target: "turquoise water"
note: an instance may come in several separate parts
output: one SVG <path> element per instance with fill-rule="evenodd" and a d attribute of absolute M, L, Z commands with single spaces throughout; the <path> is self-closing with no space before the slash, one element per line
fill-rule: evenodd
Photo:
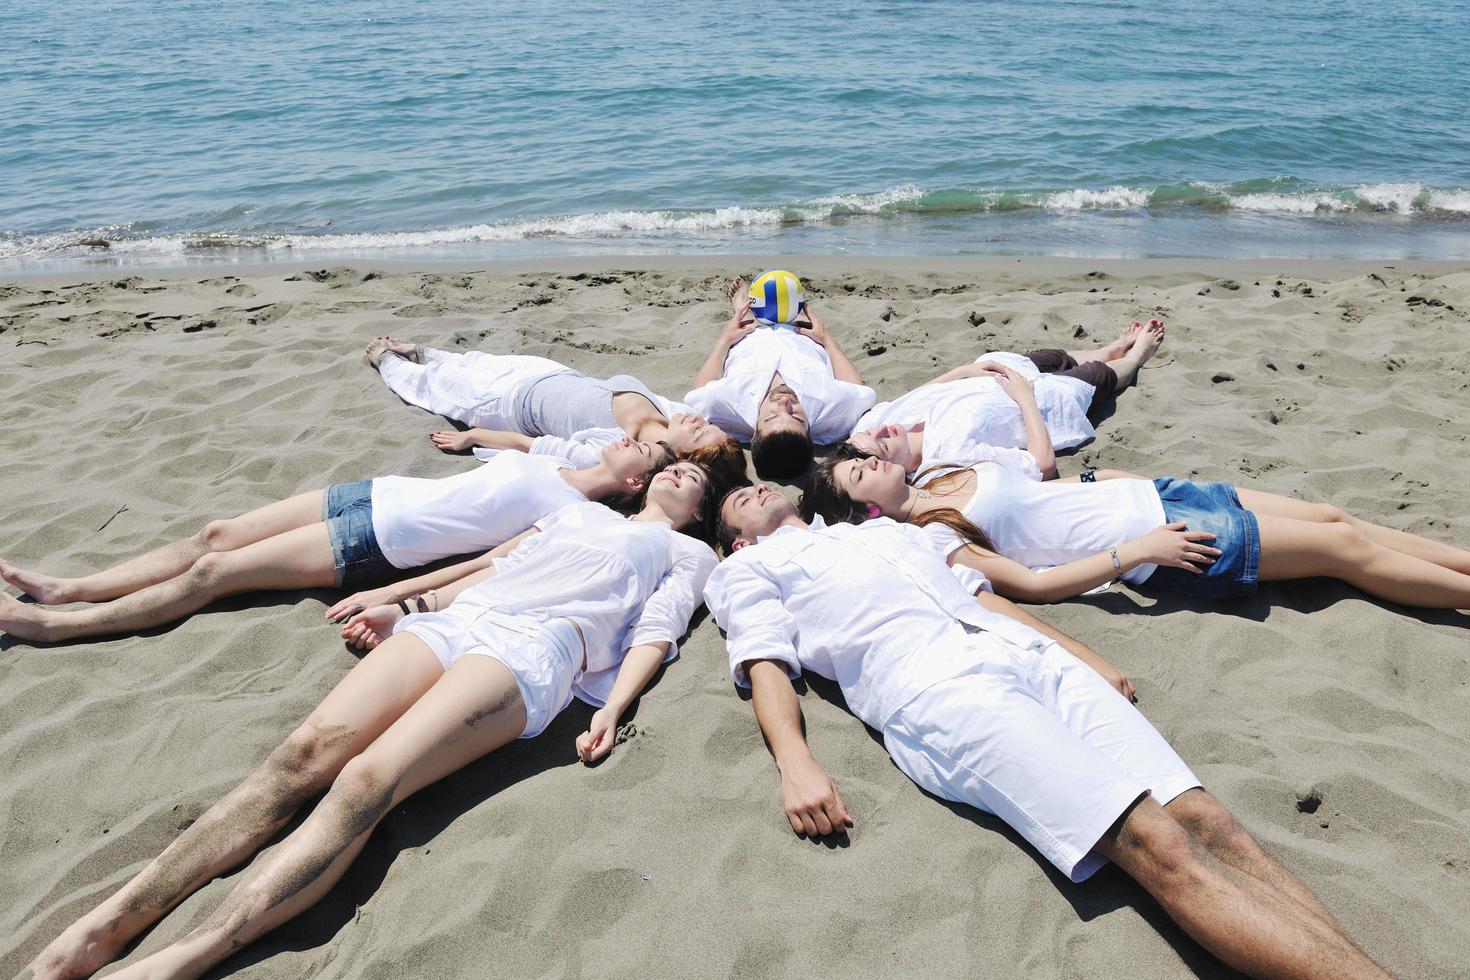
<path fill-rule="evenodd" d="M 793 4 L 451 3 L 446 0 L 267 2 L 12 0 L 0 7 L 0 269 L 103 262 L 144 264 L 312 256 L 472 258 L 578 253 L 766 251 L 941 255 L 968 254 L 1470 257 L 1470 4 L 1456 3 L 1146 2 Z"/>

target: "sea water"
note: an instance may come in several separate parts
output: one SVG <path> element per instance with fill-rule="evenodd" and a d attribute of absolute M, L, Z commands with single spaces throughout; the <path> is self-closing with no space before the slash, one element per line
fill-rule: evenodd
<path fill-rule="evenodd" d="M 154 264 L 281 257 L 487 258 L 596 253 L 722 252 L 1470 258 L 1470 5 L 1463 0 L 1134 2 L 809 2 L 782 4 L 571 2 L 84 0 L 9 0 L 0 6 L 0 271 L 103 263 Z"/>

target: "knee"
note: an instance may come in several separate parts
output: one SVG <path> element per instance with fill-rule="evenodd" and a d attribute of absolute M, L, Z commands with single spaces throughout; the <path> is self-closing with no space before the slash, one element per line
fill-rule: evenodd
<path fill-rule="evenodd" d="M 346 838 L 351 839 L 370 829 L 385 815 L 392 804 L 398 784 L 398 773 L 367 756 L 359 755 L 348 762 L 338 775 L 329 794 L 332 805 L 340 810 Z"/>
<path fill-rule="evenodd" d="M 196 586 L 203 587 L 215 585 L 224 580 L 228 572 L 230 563 L 226 552 L 208 551 L 195 560 L 188 573 Z"/>
<path fill-rule="evenodd" d="M 1322 531 L 1327 537 L 1330 553 L 1340 571 L 1350 571 L 1360 567 L 1370 556 L 1375 547 L 1372 541 L 1353 524 L 1344 522 L 1334 522 L 1324 526 Z"/>
<path fill-rule="evenodd" d="M 1216 854 L 1227 853 L 1239 855 L 1249 854 L 1256 849 L 1254 840 L 1219 801 L 1202 790 L 1197 790 L 1185 794 L 1170 804 L 1167 810 L 1201 846 Z"/>
<path fill-rule="evenodd" d="M 1335 505 L 1324 503 L 1313 504 L 1313 520 L 1320 523 L 1355 524 L 1354 519 L 1346 512 Z"/>
<path fill-rule="evenodd" d="M 1125 823 L 1119 836 L 1119 847 L 1128 855 L 1127 868 L 1136 877 L 1146 879 L 1144 883 L 1165 887 L 1202 877 L 1204 872 L 1198 845 L 1182 823 L 1155 805 L 1147 810 L 1138 807 Z"/>
<path fill-rule="evenodd" d="M 337 758 L 341 737 L 309 723 L 298 727 L 271 755 L 265 764 L 273 781 L 284 789 L 300 792 L 312 792 L 326 785 L 339 768 Z"/>
<path fill-rule="evenodd" d="M 195 535 L 196 540 L 206 552 L 212 552 L 228 550 L 227 542 L 231 536 L 233 528 L 232 520 L 225 519 L 211 521 Z"/>

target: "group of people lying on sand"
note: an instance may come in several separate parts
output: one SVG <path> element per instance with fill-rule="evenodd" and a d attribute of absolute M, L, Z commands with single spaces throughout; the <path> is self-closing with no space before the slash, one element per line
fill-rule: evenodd
<path fill-rule="evenodd" d="M 27 640 L 54 642 L 143 629 L 180 618 L 228 594 L 267 589 L 335 588 L 350 593 L 325 612 L 350 644 L 371 650 L 257 769 L 112 896 L 57 937 L 32 964 L 36 977 L 89 976 L 197 889 L 253 856 L 318 792 L 326 795 L 282 844 L 257 858 L 217 911 L 195 930 L 117 976 L 195 976 L 313 904 L 337 881 L 383 816 L 402 799 L 514 739 L 536 737 L 576 696 L 597 708 L 575 749 L 589 763 L 613 751 L 620 716 L 670 658 L 701 602 L 725 632 L 731 677 L 746 688 L 778 768 L 785 814 L 797 834 L 842 834 L 853 822 L 835 784 L 807 748 L 794 681 L 806 670 L 838 683 L 851 711 L 880 734 L 896 765 L 927 791 L 999 816 L 1075 882 L 1112 860 L 1147 889 L 1184 930 L 1226 963 L 1249 974 L 1348 977 L 1383 975 L 1304 885 L 1264 852 L 1135 708 L 1131 681 L 1097 653 L 1013 604 L 1055 602 L 1122 580 L 1200 597 L 1246 596 L 1261 582 L 1332 575 L 1386 600 L 1425 607 L 1470 608 L 1470 552 L 1360 520 L 1332 507 L 1233 486 L 1104 470 L 1058 479 L 1054 451 L 1092 438 L 1089 409 L 1130 385 L 1166 338 L 1161 322 L 1135 323 L 1100 350 L 985 354 L 881 405 L 789 272 L 730 283 L 731 317 L 681 404 L 624 374 L 598 380 L 540 356 L 444 351 L 382 337 L 367 345 L 368 359 L 399 398 L 466 426 L 429 436 L 444 451 L 472 450 L 481 463 L 447 479 L 384 476 L 301 494 L 225 521 L 112 568 L 79 577 L 55 577 L 0 560 L 0 576 L 36 601 L 0 594 L 0 630 Z M 800 507 L 766 483 L 748 483 L 743 440 L 761 477 L 805 481 Z M 814 445 L 836 446 L 814 464 Z"/>

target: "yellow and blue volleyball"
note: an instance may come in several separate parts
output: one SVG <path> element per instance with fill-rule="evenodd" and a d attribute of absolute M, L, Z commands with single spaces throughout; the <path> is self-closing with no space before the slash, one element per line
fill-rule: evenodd
<path fill-rule="evenodd" d="M 768 324 L 789 324 L 795 321 L 804 300 L 801 282 L 794 274 L 783 270 L 775 270 L 766 272 L 754 280 L 749 287 L 750 310 L 758 321 Z"/>

